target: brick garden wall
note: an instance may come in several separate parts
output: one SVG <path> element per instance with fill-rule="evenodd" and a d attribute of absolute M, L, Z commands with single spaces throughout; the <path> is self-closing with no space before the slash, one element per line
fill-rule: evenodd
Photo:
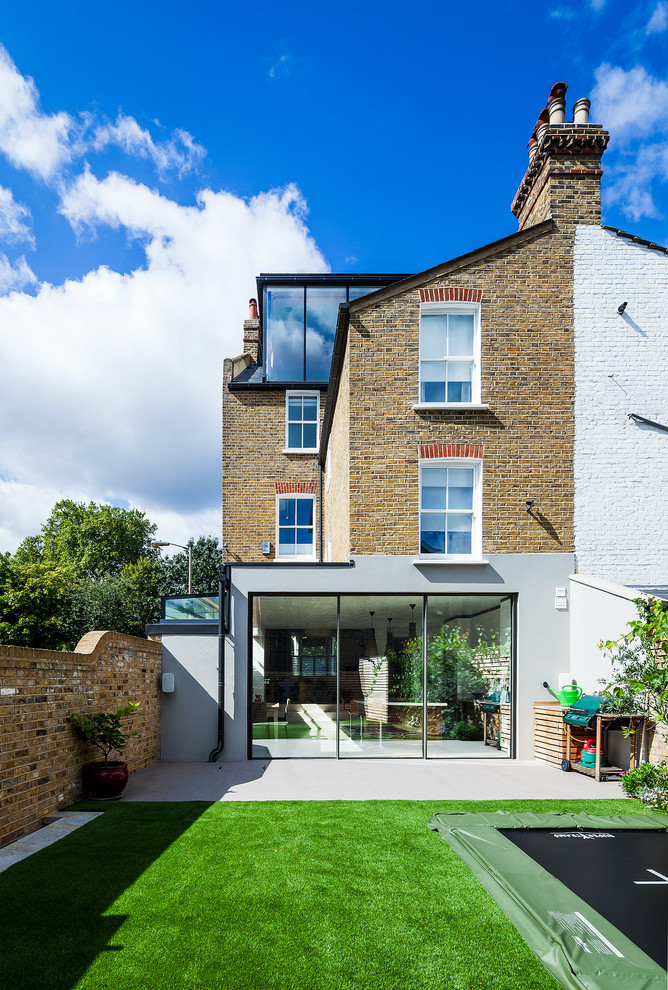
<path fill-rule="evenodd" d="M 68 714 L 113 710 L 131 701 L 140 702 L 140 709 L 128 721 L 137 735 L 131 739 L 123 755 L 131 772 L 158 763 L 160 759 L 160 696 L 161 644 L 112 632 L 91 632 L 84 636 L 73 653 L 0 645 L 0 845 L 13 841 L 40 826 L 45 816 L 65 807 L 80 797 L 81 768 L 84 763 L 101 756 L 95 748 L 76 739 L 66 721 Z"/>

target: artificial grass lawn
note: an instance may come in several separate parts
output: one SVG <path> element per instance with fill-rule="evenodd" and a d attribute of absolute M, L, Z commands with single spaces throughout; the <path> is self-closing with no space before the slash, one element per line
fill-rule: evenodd
<path fill-rule="evenodd" d="M 144 990 L 265 990 L 382 990 L 554 990 L 560 985 L 548 974 L 465 865 L 425 823 L 432 813 L 459 811 L 565 811 L 616 814 L 639 811 L 636 801 L 603 799 L 594 801 L 450 802 L 446 801 L 142 803 L 74 805 L 77 810 L 103 810 L 105 815 L 0 874 L 0 986 L 9 990 Z"/>

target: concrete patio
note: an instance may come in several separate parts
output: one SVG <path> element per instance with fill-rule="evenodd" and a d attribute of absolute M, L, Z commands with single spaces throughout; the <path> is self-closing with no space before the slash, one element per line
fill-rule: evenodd
<path fill-rule="evenodd" d="M 624 796 L 617 780 L 598 782 L 578 772 L 563 773 L 558 767 L 535 761 L 463 760 L 434 761 L 412 760 L 320 760 L 314 759 L 204 763 L 165 762 L 132 774 L 123 797 L 124 801 L 211 801 L 334 800 L 363 800 L 386 799 L 424 800 L 580 799 L 620 798 Z"/>

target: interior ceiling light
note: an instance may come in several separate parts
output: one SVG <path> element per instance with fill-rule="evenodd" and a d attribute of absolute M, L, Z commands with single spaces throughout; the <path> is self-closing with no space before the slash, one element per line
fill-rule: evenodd
<path fill-rule="evenodd" d="M 409 623 L 408 632 L 409 639 L 416 639 L 416 624 L 414 618 L 414 610 L 416 606 L 415 604 L 410 604 L 411 612 L 411 619 Z"/>
<path fill-rule="evenodd" d="M 370 610 L 371 624 L 368 635 L 364 656 L 371 658 L 376 658 L 379 656 L 375 635 L 375 631 L 373 621 L 374 611 Z"/>

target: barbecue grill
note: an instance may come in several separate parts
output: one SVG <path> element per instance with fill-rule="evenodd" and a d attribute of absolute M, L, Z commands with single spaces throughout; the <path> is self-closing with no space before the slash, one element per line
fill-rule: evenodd
<path fill-rule="evenodd" d="M 595 718 L 599 711 L 603 699 L 601 697 L 589 695 L 582 695 L 577 702 L 565 711 L 563 715 L 563 722 L 569 725 L 586 729 L 589 728 L 595 728 Z"/>
<path fill-rule="evenodd" d="M 583 695 L 563 713 L 563 721 L 566 732 L 566 758 L 562 760 L 561 769 L 568 772 L 572 769 L 593 777 L 598 781 L 605 777 L 618 777 L 625 771 L 621 768 L 609 765 L 602 766 L 602 760 L 605 747 L 603 737 L 610 728 L 619 727 L 623 724 L 629 727 L 631 744 L 630 755 L 630 768 L 634 767 L 636 762 L 635 741 L 635 728 L 642 724 L 642 716 L 626 714 L 608 714 L 600 711 L 604 698 L 599 696 Z M 594 767 L 581 762 L 581 752 L 584 740 L 571 736 L 574 729 L 595 734 L 596 739 L 595 746 L 596 758 Z M 571 763 L 572 746 L 576 746 L 578 763 Z"/>

